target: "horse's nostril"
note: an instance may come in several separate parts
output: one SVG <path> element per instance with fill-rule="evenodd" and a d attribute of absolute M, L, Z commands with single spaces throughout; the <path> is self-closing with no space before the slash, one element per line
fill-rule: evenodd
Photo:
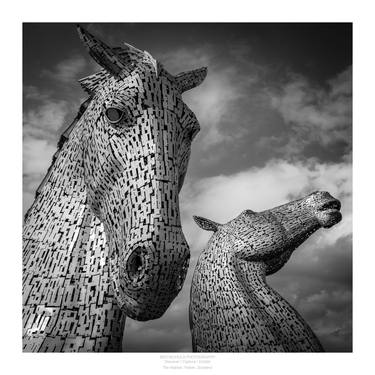
<path fill-rule="evenodd" d="M 133 282 L 135 282 L 140 281 L 140 280 L 143 276 L 145 272 L 146 260 L 146 250 L 140 247 L 137 247 L 130 255 L 127 261 L 126 268 L 128 278 Z"/>
<path fill-rule="evenodd" d="M 141 256 L 138 254 L 131 259 L 128 269 L 130 276 L 131 277 L 132 277 L 138 273 L 141 269 L 142 264 L 143 264 Z"/>

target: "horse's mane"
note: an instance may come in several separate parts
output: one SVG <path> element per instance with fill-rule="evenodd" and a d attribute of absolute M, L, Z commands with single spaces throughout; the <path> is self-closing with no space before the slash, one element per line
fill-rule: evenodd
<path fill-rule="evenodd" d="M 90 97 L 83 102 L 80 106 L 77 114 L 72 122 L 61 135 L 57 143 L 57 149 L 52 158 L 52 161 L 49 167 L 45 176 L 41 182 L 36 190 L 33 203 L 24 216 L 24 220 L 26 220 L 30 211 L 34 204 L 37 198 L 40 194 L 44 186 L 48 180 L 53 169 L 53 167 L 61 150 L 63 146 L 68 140 L 70 134 L 81 117 L 87 108 L 92 99 L 91 95 Z"/>

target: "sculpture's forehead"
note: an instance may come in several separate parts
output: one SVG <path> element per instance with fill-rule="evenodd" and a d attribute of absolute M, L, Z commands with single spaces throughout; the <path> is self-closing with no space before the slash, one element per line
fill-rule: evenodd
<path fill-rule="evenodd" d="M 250 227 L 253 228 L 260 224 L 264 224 L 268 222 L 269 220 L 268 215 L 264 215 L 264 213 L 261 213 L 255 212 L 251 210 L 244 210 L 243 212 L 234 219 L 229 222 L 225 225 L 226 227 L 238 230 L 241 230 L 241 228 L 245 229 Z"/>
<path fill-rule="evenodd" d="M 272 211 L 255 212 L 249 209 L 244 211 L 234 219 L 224 225 L 227 229 L 239 232 L 237 233 L 246 232 L 250 230 L 263 230 L 268 227 L 274 227 L 275 225 L 279 226 L 279 221 L 277 219 L 272 213 Z"/>
<path fill-rule="evenodd" d="M 123 77 L 117 77 L 111 76 L 102 87 L 102 91 L 109 93 L 118 92 L 116 93 L 125 92 L 131 90 L 141 92 L 145 91 L 147 85 L 149 85 L 152 79 L 152 75 L 148 75 L 143 72 L 135 72 L 129 76 Z"/>
<path fill-rule="evenodd" d="M 262 241 L 267 241 L 278 236 L 284 236 L 285 230 L 280 222 L 273 215 L 266 211 L 257 213 L 250 210 L 246 210 L 231 221 L 221 227 L 222 234 L 228 234 L 241 242 L 238 243 L 248 243 L 249 241 L 254 244 L 264 243 Z"/>
<path fill-rule="evenodd" d="M 154 71 L 147 69 L 136 69 L 131 75 L 123 77 L 117 77 L 111 76 L 100 89 L 101 93 L 105 95 L 117 94 L 118 95 L 129 95 L 150 92 L 154 95 L 162 92 L 167 95 L 173 91 L 177 90 L 173 77 L 163 69 L 158 76 Z"/>

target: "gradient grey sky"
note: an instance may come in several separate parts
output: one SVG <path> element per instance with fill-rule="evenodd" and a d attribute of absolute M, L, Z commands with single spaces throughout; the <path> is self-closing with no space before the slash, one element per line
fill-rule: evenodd
<path fill-rule="evenodd" d="M 201 131 L 194 141 L 188 172 L 180 198 L 183 229 L 191 248 L 192 259 L 183 290 L 162 318 L 144 323 L 127 320 L 124 347 L 126 351 L 192 351 L 188 321 L 188 306 L 191 277 L 197 258 L 211 235 L 197 227 L 192 220 L 193 213 L 220 222 L 227 222 L 245 209 L 261 210 L 268 209 L 317 190 L 326 190 L 342 201 L 343 222 L 329 230 L 320 230 L 295 252 L 288 264 L 268 280 L 305 318 L 321 340 L 327 351 L 350 351 L 352 347 L 352 43 L 352 24 L 132 24 L 82 24 L 113 47 L 126 42 L 151 53 L 172 73 L 208 65 L 208 77 L 201 86 L 186 93 L 184 99 L 195 113 L 201 125 Z M 34 192 L 50 164 L 59 135 L 69 125 L 85 95 L 76 80 L 99 69 L 81 44 L 73 24 L 23 24 L 23 82 L 24 86 L 23 169 L 24 211 L 31 205 Z"/>

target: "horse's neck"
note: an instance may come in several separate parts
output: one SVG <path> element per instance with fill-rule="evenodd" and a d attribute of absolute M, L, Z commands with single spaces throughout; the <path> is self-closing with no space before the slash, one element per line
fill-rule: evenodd
<path fill-rule="evenodd" d="M 282 351 L 322 351 L 321 345 L 312 330 L 295 309 L 278 293 L 269 286 L 266 281 L 266 265 L 262 262 L 248 262 L 236 258 L 235 272 L 238 280 L 246 294 L 248 303 L 248 309 L 258 309 L 259 312 L 276 342 L 276 349 Z"/>
<path fill-rule="evenodd" d="M 254 263 L 242 261 L 232 255 L 228 248 L 219 243 L 213 243 L 201 256 L 193 279 L 192 296 L 193 344 L 198 351 L 210 350 L 215 351 L 321 351 L 321 346 L 312 331 L 291 305 L 275 291 L 267 285 L 265 275 L 265 265 L 261 263 Z"/>
<path fill-rule="evenodd" d="M 235 263 L 226 247 L 225 238 L 222 243 L 214 234 L 207 247 L 202 253 L 198 261 L 193 277 L 191 292 L 190 313 L 190 320 L 193 342 L 193 351 L 200 351 L 256 351 L 256 334 L 248 330 L 249 323 L 247 314 L 251 317 L 251 325 L 262 325 L 263 321 L 256 310 L 249 312 L 250 308 L 247 294 L 237 277 L 235 270 Z M 246 336 L 243 340 L 240 336 L 242 331 L 246 331 Z M 254 343 L 253 350 L 248 346 L 249 341 Z"/>
<path fill-rule="evenodd" d="M 110 290 L 108 249 L 102 224 L 92 215 L 90 210 L 86 205 L 86 193 L 83 178 L 83 167 L 80 146 L 76 136 L 65 143 L 51 169 L 48 177 L 27 216 L 24 227 L 24 257 L 23 261 L 24 271 L 23 295 L 24 301 L 24 351 L 89 351 L 120 350 L 124 320 Z"/>

